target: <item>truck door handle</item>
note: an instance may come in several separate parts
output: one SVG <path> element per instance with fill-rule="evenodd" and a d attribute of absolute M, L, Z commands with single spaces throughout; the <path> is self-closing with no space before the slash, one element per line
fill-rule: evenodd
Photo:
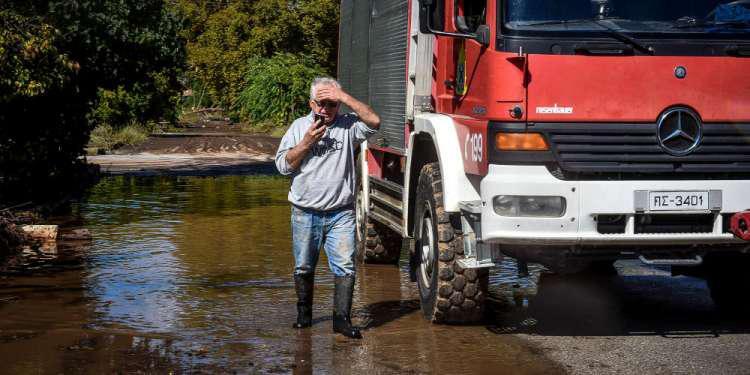
<path fill-rule="evenodd" d="M 455 89 L 456 87 L 456 81 L 454 80 L 445 80 L 444 83 L 447 88 L 451 89 Z"/>

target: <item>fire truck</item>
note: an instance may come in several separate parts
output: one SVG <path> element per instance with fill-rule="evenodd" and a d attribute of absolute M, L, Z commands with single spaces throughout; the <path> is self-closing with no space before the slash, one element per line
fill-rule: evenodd
<path fill-rule="evenodd" d="M 438 324 L 480 321 L 486 306 L 489 270 L 511 256 L 522 266 L 532 261 L 559 272 L 574 272 L 624 259 L 638 259 L 649 265 L 669 265 L 673 271 L 705 277 L 716 305 L 736 308 L 749 302 L 733 295 L 733 289 L 748 286 L 750 197 L 750 0 L 341 0 L 338 77 L 347 92 L 372 106 L 381 117 L 381 130 L 363 146 L 358 158 L 357 237 L 365 263 L 397 263 L 402 251 L 407 252 L 411 280 L 417 284 L 425 318 Z"/>

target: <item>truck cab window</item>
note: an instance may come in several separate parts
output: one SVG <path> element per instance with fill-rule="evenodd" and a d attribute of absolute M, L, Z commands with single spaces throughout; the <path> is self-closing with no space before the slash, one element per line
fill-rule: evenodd
<path fill-rule="evenodd" d="M 456 27 L 460 32 L 469 33 L 475 32 L 479 26 L 486 23 L 486 0 L 456 0 L 456 7 L 457 12 L 456 19 Z"/>
<path fill-rule="evenodd" d="M 445 30 L 444 20 L 445 12 L 445 5 L 444 0 L 435 0 L 430 7 L 431 26 L 434 30 L 441 31 Z"/>

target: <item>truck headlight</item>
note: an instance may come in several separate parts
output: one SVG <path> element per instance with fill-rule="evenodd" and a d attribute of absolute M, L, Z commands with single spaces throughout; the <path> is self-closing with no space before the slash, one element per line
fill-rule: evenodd
<path fill-rule="evenodd" d="M 493 206 L 495 213 L 501 216 L 518 217 L 560 217 L 564 215 L 566 208 L 566 201 L 564 197 L 554 196 L 527 196 L 505 195 L 500 195 L 493 198 Z"/>

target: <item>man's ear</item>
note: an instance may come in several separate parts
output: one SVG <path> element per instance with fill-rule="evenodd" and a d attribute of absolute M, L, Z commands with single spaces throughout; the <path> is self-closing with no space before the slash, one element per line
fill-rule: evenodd
<path fill-rule="evenodd" d="M 308 104 L 309 104 L 310 109 L 314 112 L 315 112 L 315 106 L 314 101 L 310 100 Z"/>

